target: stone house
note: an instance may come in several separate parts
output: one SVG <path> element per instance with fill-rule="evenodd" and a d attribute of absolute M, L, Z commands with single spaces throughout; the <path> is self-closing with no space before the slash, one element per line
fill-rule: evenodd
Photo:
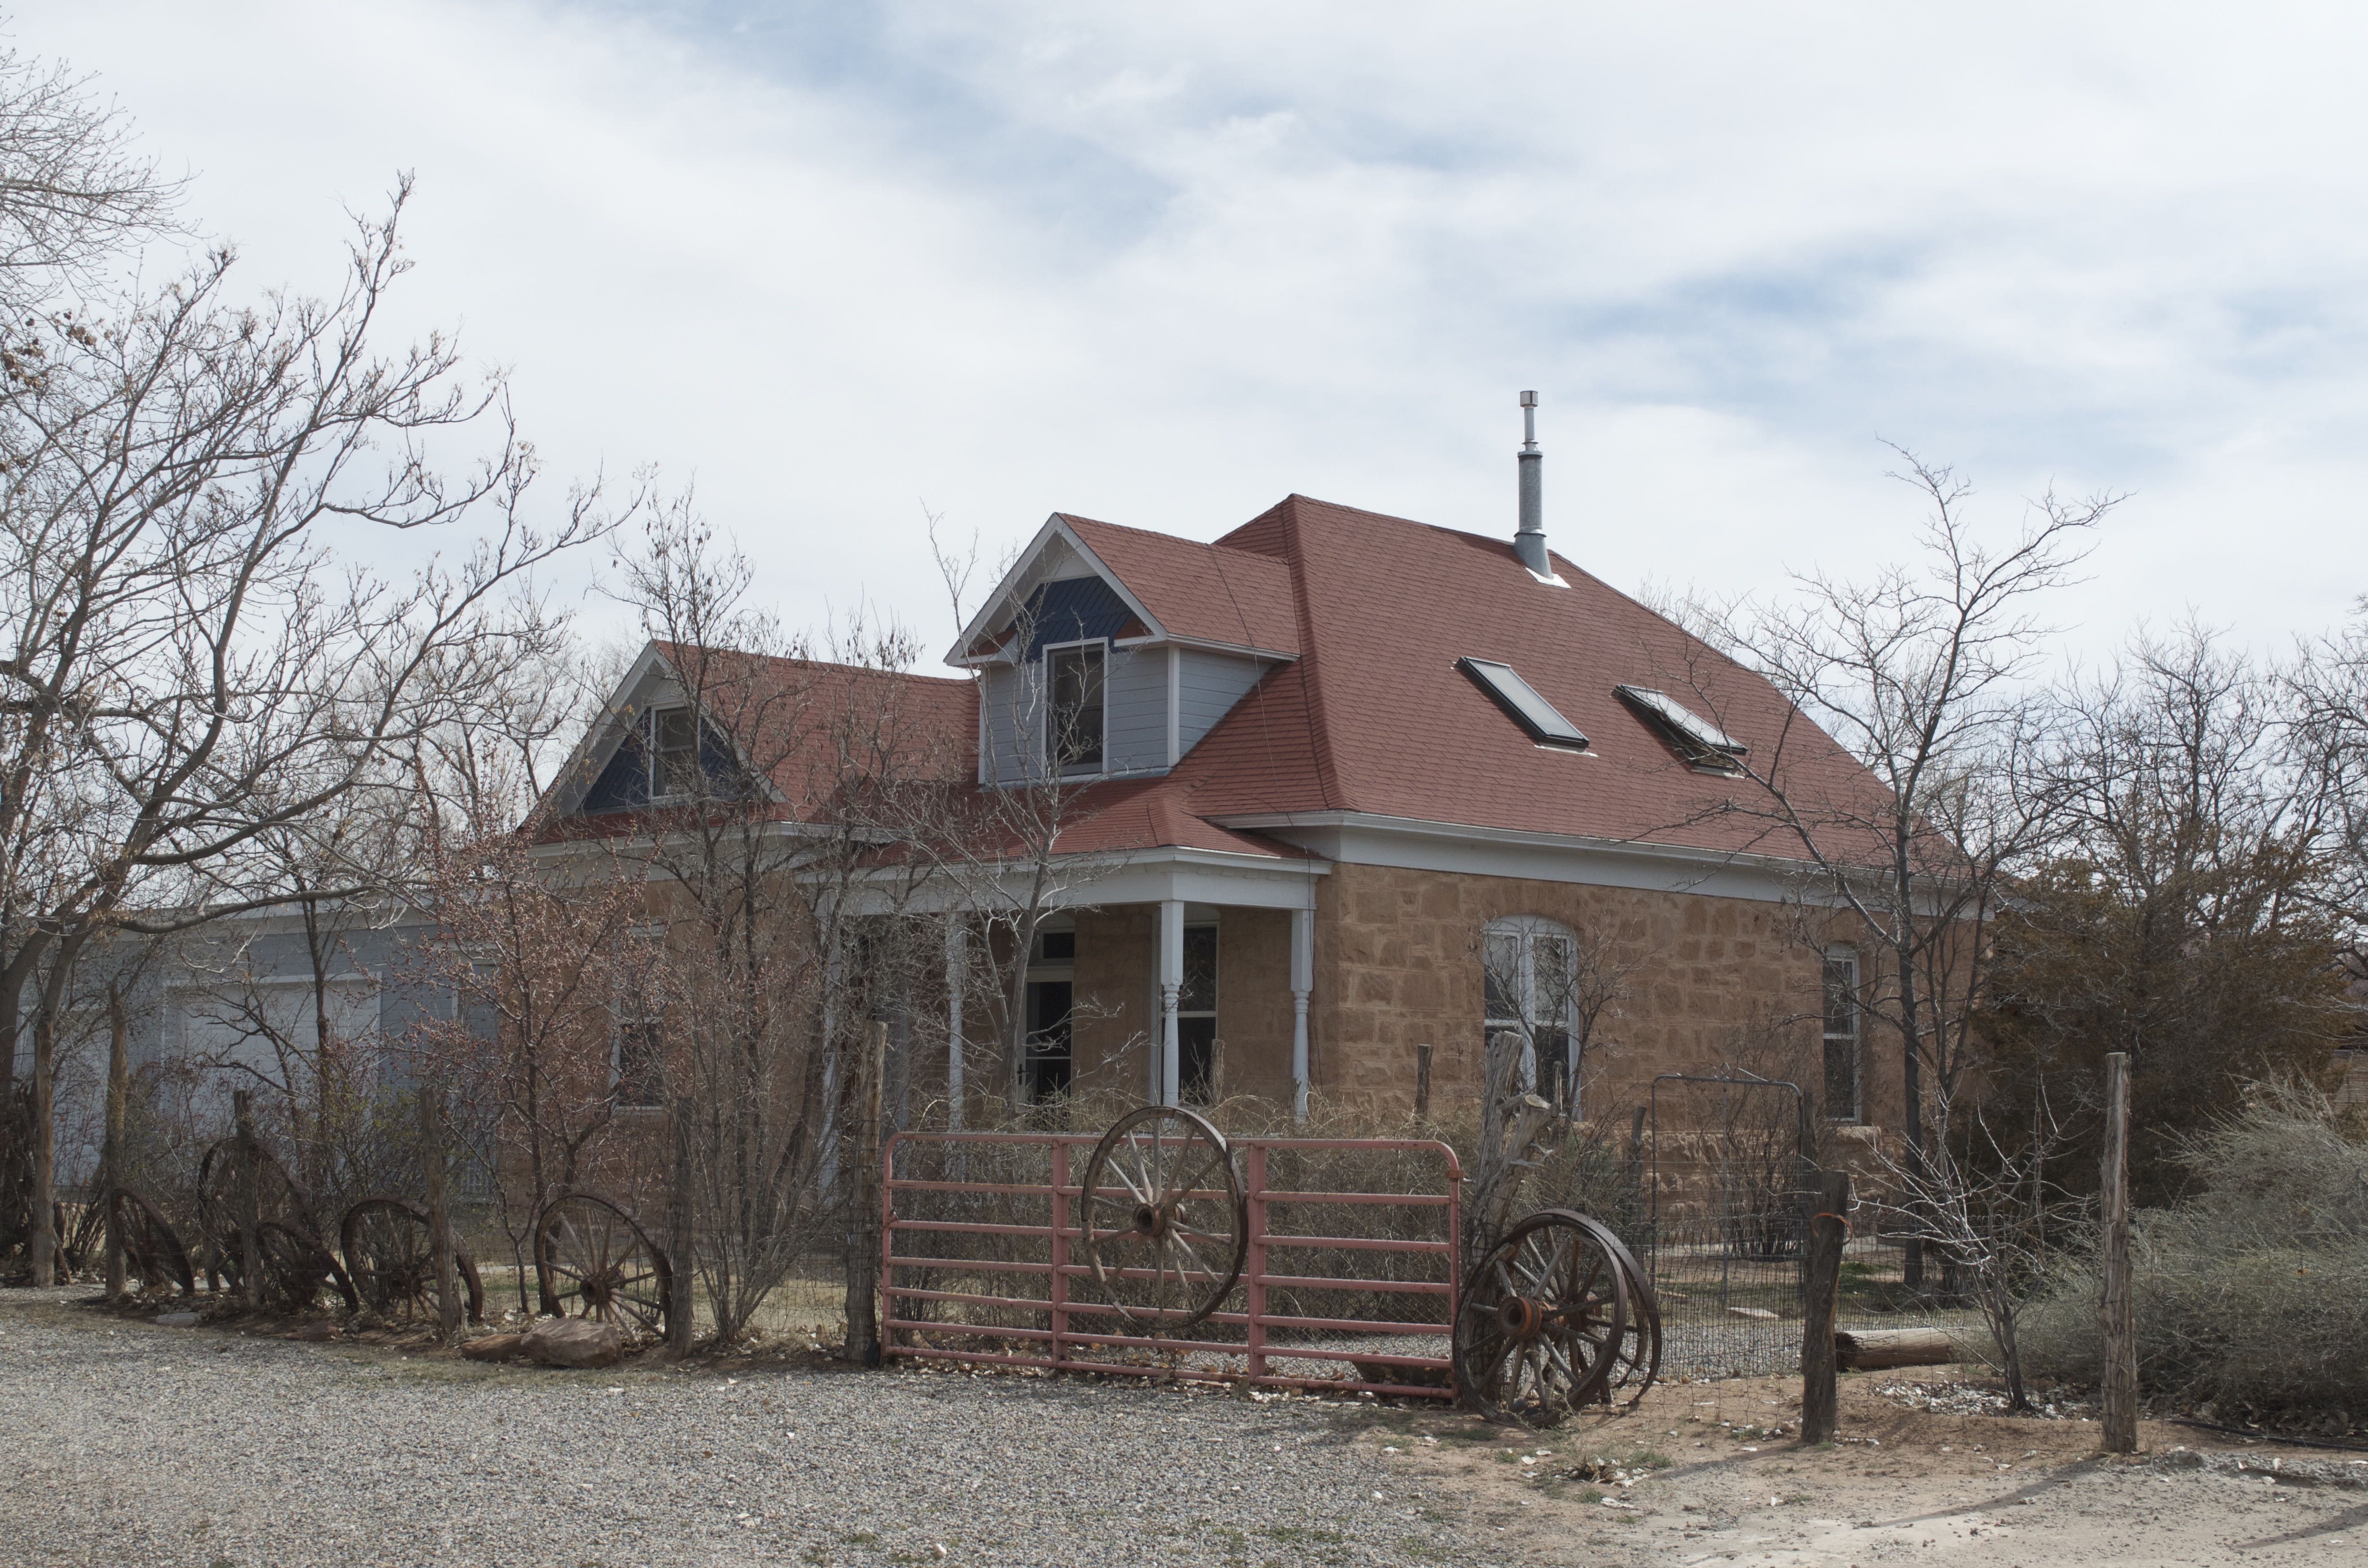
<path fill-rule="evenodd" d="M 1889 1123 L 1898 1116 L 1898 1055 L 1864 1038 L 1855 996 L 1876 977 L 1845 929 L 1819 908 L 1799 852 L 1743 811 L 1736 758 L 1782 744 L 1794 788 L 1862 792 L 1873 779 L 1763 681 L 1544 545 L 1533 446 L 1522 453 L 1522 527 L 1510 538 L 1468 533 L 1293 495 L 1211 544 L 1055 513 L 988 596 L 948 654 L 958 678 L 845 672 L 855 687 L 895 689 L 940 737 L 932 767 L 959 792 L 1034 791 L 1060 804 L 1049 857 L 1068 869 L 1030 946 L 1023 1062 L 1006 1062 L 959 943 L 949 944 L 947 1060 L 931 1082 L 994 1085 L 1013 1075 L 1034 1096 L 1102 1088 L 1170 1103 L 1224 1093 L 1409 1108 L 1427 1046 L 1435 1108 L 1475 1093 L 1487 1031 L 1519 1030 L 1532 1083 L 1593 1119 L 1642 1102 L 1656 1074 L 1777 1062 L 1838 1122 Z M 660 792 L 664 761 L 707 748 L 655 645 L 632 671 L 552 802 L 566 835 L 629 831 Z M 935 906 L 959 916 L 958 891 Z"/>

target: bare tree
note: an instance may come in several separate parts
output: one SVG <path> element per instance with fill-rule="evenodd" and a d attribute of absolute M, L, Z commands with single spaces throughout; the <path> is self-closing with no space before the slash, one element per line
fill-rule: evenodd
<path fill-rule="evenodd" d="M 968 737 L 948 681 L 941 694 L 906 676 L 914 646 L 903 632 L 847 625 L 820 651 L 748 604 L 749 563 L 716 540 L 684 497 L 652 518 L 643 550 L 623 561 L 618 595 L 635 608 L 665 664 L 669 706 L 624 717 L 649 770 L 647 820 L 635 849 L 649 882 L 652 917 L 662 924 L 668 1054 L 677 1137 L 687 1141 L 698 1237 L 697 1271 L 724 1342 L 738 1338 L 769 1291 L 845 1218 L 846 1184 L 834 1180 L 838 1137 L 853 1113 L 851 1066 L 869 1032 L 861 1011 L 899 1008 L 893 975 L 927 861 L 896 852 L 895 829 L 944 799 Z"/>
<path fill-rule="evenodd" d="M 162 178 L 154 161 L 134 153 L 129 117 L 96 98 L 89 81 L 61 62 L 44 62 L 11 50 L 0 51 L 0 317 L 12 321 L 97 282 L 107 265 L 145 237 L 173 232 L 180 183 Z"/>
<path fill-rule="evenodd" d="M 2082 1191 L 2095 1170 L 2094 1124 L 2077 1114 L 2094 1106 L 2107 1051 L 2130 1054 L 2134 1116 L 2131 1176 L 2141 1203 L 2169 1201 L 2188 1179 L 2182 1141 L 2237 1107 L 2248 1081 L 2315 1077 L 2351 1018 L 2341 1003 L 2339 832 L 2343 806 L 2331 801 L 2314 757 L 2295 756 L 2293 702 L 2297 685 L 2192 624 L 2164 636 L 2140 635 L 2113 668 L 2063 684 L 2038 772 L 2055 820 L 2048 853 L 2014 880 L 2012 902 L 1992 925 L 1989 1005 L 1980 1025 L 2000 1066 L 1983 1091 L 2009 1124 L 2021 1124 L 2039 1102 L 2061 1108 L 2078 1126 L 2062 1178 Z"/>
<path fill-rule="evenodd" d="M 1751 824 L 1753 843 L 1807 862 L 1804 903 L 1848 919 L 1877 953 L 1859 1005 L 1900 1040 L 1907 1164 L 1914 1168 L 1928 1142 L 1928 1117 L 1944 1113 L 1979 1050 L 1972 1027 L 1986 979 L 1985 924 L 1997 910 L 2009 875 L 2030 858 L 2048 830 L 2044 799 L 2022 788 L 2036 741 L 2034 678 L 2047 631 L 2037 605 L 2066 582 L 2118 496 L 2068 503 L 2049 493 L 2035 502 L 2018 534 L 1998 547 L 1984 542 L 1967 517 L 1968 483 L 1906 451 L 1905 481 L 1928 503 L 1919 565 L 1888 567 L 1862 585 L 1819 571 L 1796 576 L 1797 594 L 1786 603 L 1691 607 L 1686 617 L 1707 639 L 1766 677 L 1790 703 L 1781 728 L 1714 760 L 1736 784 L 1706 814 Z M 1732 733 L 1750 729 L 1733 714 L 1732 684 L 1708 659 L 1674 674 L 1714 722 Z M 1828 737 L 1873 775 L 1866 780 L 1834 766 Z M 1910 1240 L 1909 1282 L 1921 1285 L 1922 1253 Z"/>
<path fill-rule="evenodd" d="M 308 821 L 381 772 L 390 754 L 446 721 L 456 699 L 438 679 L 459 658 L 495 664 L 510 635 L 495 614 L 504 585 L 604 530 L 596 491 L 577 493 L 548 527 L 532 521 L 527 501 L 536 465 L 513 429 L 500 385 L 463 386 L 453 345 L 437 335 L 388 358 L 371 347 L 381 306 L 404 270 L 396 226 L 410 187 L 403 181 L 384 219 L 358 222 L 346 289 L 329 303 L 278 297 L 253 308 L 228 300 L 233 256 L 219 251 L 162 291 L 126 299 L 109 321 L 28 318 L 7 324 L 8 381 L 0 392 L 0 611 L 9 645 L 0 676 L 0 1038 L 14 1038 L 18 997 L 36 979 L 34 1093 L 47 1106 L 45 1039 L 84 947 L 112 928 L 154 933 L 287 898 L 267 836 Z M 403 581 L 336 564 L 329 539 L 470 527 L 489 520 L 458 561 L 433 558 Z M 430 442 L 481 439 L 492 452 L 457 481 L 435 465 Z"/>
<path fill-rule="evenodd" d="M 2368 596 L 2362 596 L 2348 626 L 2306 644 L 2284 676 L 2288 708 L 2293 719 L 2289 761 L 2301 774 L 2308 789 L 2308 827 L 2323 861 L 2326 878 L 2320 899 L 2344 928 L 2356 960 L 2368 957 Z"/>
<path fill-rule="evenodd" d="M 1488 1017 L 1492 1024 L 1509 1024 L 1522 1044 L 1516 1071 L 1520 1088 L 1546 1099 L 1565 1125 L 1578 1115 L 1588 1061 L 1600 1022 L 1616 1015 L 1645 960 L 1621 960 L 1615 940 L 1598 929 L 1488 930 L 1485 926 L 1474 938 L 1482 960 Z"/>

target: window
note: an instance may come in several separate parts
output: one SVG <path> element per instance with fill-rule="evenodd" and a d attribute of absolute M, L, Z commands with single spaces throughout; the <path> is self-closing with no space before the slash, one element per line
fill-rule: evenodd
<path fill-rule="evenodd" d="M 1183 935 L 1183 975 L 1178 1001 L 1178 1069 L 1180 1098 L 1188 1104 L 1207 1105 L 1214 1100 L 1216 1055 L 1218 931 L 1214 925 L 1187 926 Z"/>
<path fill-rule="evenodd" d="M 1573 1045 L 1576 1019 L 1577 939 L 1565 926 L 1538 916 L 1514 916 L 1489 923 L 1483 937 L 1486 1034 L 1512 1031 L 1521 1037 L 1523 1049 L 1519 1078 L 1521 1085 L 1576 1116 L 1578 1087 L 1573 1081 Z"/>
<path fill-rule="evenodd" d="M 664 1105 L 664 1042 L 663 1014 L 657 1004 L 642 989 L 624 987 L 613 1013 L 612 1047 L 612 1083 L 615 1105 L 620 1108 L 651 1108 Z"/>
<path fill-rule="evenodd" d="M 689 707 L 655 709 L 646 715 L 647 729 L 643 737 L 648 766 L 648 793 L 651 800 L 677 799 L 693 793 L 699 782 L 698 726 Z"/>
<path fill-rule="evenodd" d="M 1825 1114 L 1830 1120 L 1855 1121 L 1861 1119 L 1861 1018 L 1858 957 L 1850 949 L 1833 949 L 1826 954 L 1823 966 L 1823 1043 Z"/>
<path fill-rule="evenodd" d="M 1582 751 L 1588 745 L 1588 737 L 1508 665 L 1467 657 L 1459 660 L 1456 667 L 1492 699 L 1539 745 Z"/>
<path fill-rule="evenodd" d="M 1030 1103 L 1054 1098 L 1067 1091 L 1073 1075 L 1073 1023 L 1076 936 L 1073 925 L 1039 928 L 1030 955 L 1026 985 L 1026 1048 L 1021 1074 L 1023 1090 Z"/>
<path fill-rule="evenodd" d="M 1738 759 L 1748 753 L 1748 747 L 1713 723 L 1658 690 L 1622 685 L 1615 687 L 1615 694 L 1691 767 L 1731 774 L 1740 771 Z"/>
<path fill-rule="evenodd" d="M 1045 742 L 1049 771 L 1055 775 L 1102 770 L 1104 753 L 1104 644 L 1092 643 L 1045 650 L 1045 672 L 1049 699 Z"/>

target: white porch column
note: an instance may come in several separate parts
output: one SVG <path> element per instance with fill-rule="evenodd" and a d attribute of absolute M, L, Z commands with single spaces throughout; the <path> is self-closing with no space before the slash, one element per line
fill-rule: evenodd
<path fill-rule="evenodd" d="M 1292 1065 L 1294 1120 L 1304 1122 L 1307 1117 L 1310 1071 L 1309 1009 L 1313 973 L 1313 911 L 1307 908 L 1292 911 L 1292 936 L 1290 982 L 1293 1002 L 1293 1027 Z"/>
<path fill-rule="evenodd" d="M 958 1131 L 963 1129 L 965 1085 L 965 1062 L 964 1014 L 967 971 L 967 932 L 959 915 L 948 915 L 944 937 L 944 960 L 948 1002 L 948 1046 L 947 1071 L 950 1130 Z"/>
<path fill-rule="evenodd" d="M 1174 1106 L 1180 1102 L 1180 1082 L 1178 1013 L 1183 973 L 1185 903 L 1180 900 L 1162 900 L 1159 905 L 1158 949 L 1158 978 L 1161 1004 L 1158 1047 L 1155 1054 L 1157 1076 L 1154 1097 L 1156 1104 Z"/>

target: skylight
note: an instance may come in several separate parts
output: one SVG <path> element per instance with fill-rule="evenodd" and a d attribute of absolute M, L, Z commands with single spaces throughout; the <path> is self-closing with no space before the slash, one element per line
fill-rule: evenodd
<path fill-rule="evenodd" d="M 1736 767 L 1736 759 L 1748 754 L 1748 746 L 1727 734 L 1723 729 L 1660 691 L 1623 685 L 1615 687 L 1615 693 L 1665 736 L 1691 764 L 1729 769 Z"/>
<path fill-rule="evenodd" d="M 1459 660 L 1456 667 L 1484 691 L 1539 744 L 1584 751 L 1588 739 L 1508 665 L 1467 657 Z"/>

